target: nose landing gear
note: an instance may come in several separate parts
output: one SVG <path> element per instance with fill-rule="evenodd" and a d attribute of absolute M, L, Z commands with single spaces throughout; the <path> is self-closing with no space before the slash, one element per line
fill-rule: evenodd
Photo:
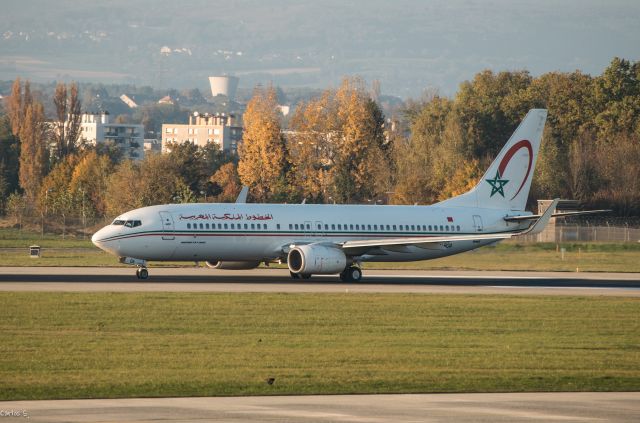
<path fill-rule="evenodd" d="M 148 278 L 149 274 L 147 268 L 147 260 L 138 259 L 130 257 L 120 257 L 120 263 L 137 266 L 136 273 L 136 278 L 144 280 Z"/>

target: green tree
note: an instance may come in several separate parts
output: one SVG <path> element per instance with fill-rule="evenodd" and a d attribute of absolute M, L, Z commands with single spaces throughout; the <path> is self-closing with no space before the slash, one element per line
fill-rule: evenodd
<path fill-rule="evenodd" d="M 19 145 L 18 138 L 13 135 L 11 131 L 11 125 L 8 116 L 0 116 L 0 212 L 4 212 L 6 204 L 6 200 L 9 194 L 19 189 Z"/>

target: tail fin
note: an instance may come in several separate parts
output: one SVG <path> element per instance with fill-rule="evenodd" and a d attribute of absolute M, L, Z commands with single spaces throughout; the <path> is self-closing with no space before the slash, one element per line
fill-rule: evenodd
<path fill-rule="evenodd" d="M 521 211 L 525 208 L 530 188 L 541 139 L 548 111 L 544 109 L 532 109 L 528 113 L 475 187 L 465 194 L 438 203 L 438 205 L 449 206 L 460 206 L 504 209 Z"/>

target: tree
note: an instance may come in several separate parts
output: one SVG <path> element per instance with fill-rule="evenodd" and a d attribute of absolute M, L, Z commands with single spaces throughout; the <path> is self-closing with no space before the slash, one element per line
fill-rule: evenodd
<path fill-rule="evenodd" d="M 8 114 L 11 124 L 12 134 L 17 137 L 19 137 L 20 131 L 23 124 L 27 106 L 31 105 L 33 102 L 33 98 L 31 93 L 29 80 L 25 82 L 24 87 L 21 83 L 20 78 L 16 78 L 12 86 L 11 95 L 7 103 L 8 109 Z"/>
<path fill-rule="evenodd" d="M 47 127 L 45 123 L 44 108 L 41 103 L 33 99 L 28 80 L 24 85 L 24 89 L 18 77 L 14 82 L 12 88 L 12 94 L 8 102 L 8 113 L 13 135 L 18 137 L 20 141 L 19 174 L 19 185 L 25 191 L 27 202 L 32 203 L 36 195 L 43 177 L 47 173 L 48 151 L 46 144 L 47 138 Z"/>
<path fill-rule="evenodd" d="M 276 193 L 276 186 L 282 187 L 282 180 L 286 177 L 289 166 L 285 142 L 281 133 L 280 118 L 274 87 L 266 89 L 257 88 L 247 107 L 244 117 L 244 129 L 242 142 L 238 149 L 239 157 L 238 172 L 243 185 L 251 186 L 253 197 L 260 202 L 269 201 Z"/>
<path fill-rule="evenodd" d="M 5 211 L 6 201 L 9 193 L 18 190 L 19 186 L 19 145 L 18 138 L 12 134 L 10 121 L 8 116 L 0 116 L 0 212 Z"/>
<path fill-rule="evenodd" d="M 89 200 L 87 206 L 98 215 L 104 216 L 106 212 L 106 201 L 105 197 L 107 190 L 108 179 L 113 170 L 113 165 L 107 156 L 97 154 L 96 150 L 89 150 L 82 155 L 73 170 L 69 184 L 69 187 L 72 192 L 79 192 Z"/>
<path fill-rule="evenodd" d="M 337 115 L 334 92 L 327 90 L 319 97 L 297 107 L 290 121 L 291 134 L 286 139 L 292 165 L 292 178 L 293 184 L 298 190 L 300 196 L 314 203 L 327 201 L 329 188 L 331 183 L 330 170 L 333 163 L 333 150 L 331 140 L 335 138 L 338 133 L 332 118 Z"/>
<path fill-rule="evenodd" d="M 55 107 L 57 120 L 55 123 L 55 129 L 52 134 L 55 141 L 54 158 L 59 160 L 76 151 L 78 142 L 80 136 L 81 108 L 78 92 L 77 84 L 72 84 L 68 90 L 64 83 L 57 83 L 53 100 Z"/>
<path fill-rule="evenodd" d="M 26 202 L 24 196 L 16 192 L 10 194 L 7 200 L 7 211 L 8 215 L 14 219 L 16 225 L 17 223 L 22 230 L 22 221 L 23 217 L 26 207 Z"/>
<path fill-rule="evenodd" d="M 44 121 L 44 112 L 42 104 L 38 102 L 34 102 L 26 107 L 24 119 L 20 126 L 20 131 L 19 136 L 21 143 L 21 150 L 19 162 L 20 167 L 19 176 L 20 185 L 26 194 L 27 200 L 31 203 L 35 198 L 43 179 L 47 172 L 48 156 L 48 151 L 46 143 L 47 137 L 47 128 Z"/>
<path fill-rule="evenodd" d="M 376 103 L 370 97 L 362 80 L 354 77 L 354 79 L 345 79 L 335 95 L 337 104 L 337 113 L 339 136 L 334 141 L 334 164 L 331 170 L 332 179 L 333 197 L 336 201 L 345 203 L 362 201 L 378 195 L 374 181 L 380 164 L 384 167 L 390 166 L 388 158 L 382 151 L 385 141 L 383 128 L 384 122 L 383 114 Z"/>
<path fill-rule="evenodd" d="M 237 166 L 232 161 L 223 165 L 211 176 L 210 180 L 217 188 L 218 193 L 217 198 L 217 202 L 234 202 L 241 190 L 241 185 L 237 170 Z"/>

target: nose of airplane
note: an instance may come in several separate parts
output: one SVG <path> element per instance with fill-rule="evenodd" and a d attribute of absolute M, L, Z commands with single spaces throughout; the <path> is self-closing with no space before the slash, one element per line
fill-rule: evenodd
<path fill-rule="evenodd" d="M 102 238 L 101 234 L 104 230 L 104 228 L 102 228 L 92 235 L 91 239 L 92 242 L 95 246 L 100 247 L 100 241 Z"/>

